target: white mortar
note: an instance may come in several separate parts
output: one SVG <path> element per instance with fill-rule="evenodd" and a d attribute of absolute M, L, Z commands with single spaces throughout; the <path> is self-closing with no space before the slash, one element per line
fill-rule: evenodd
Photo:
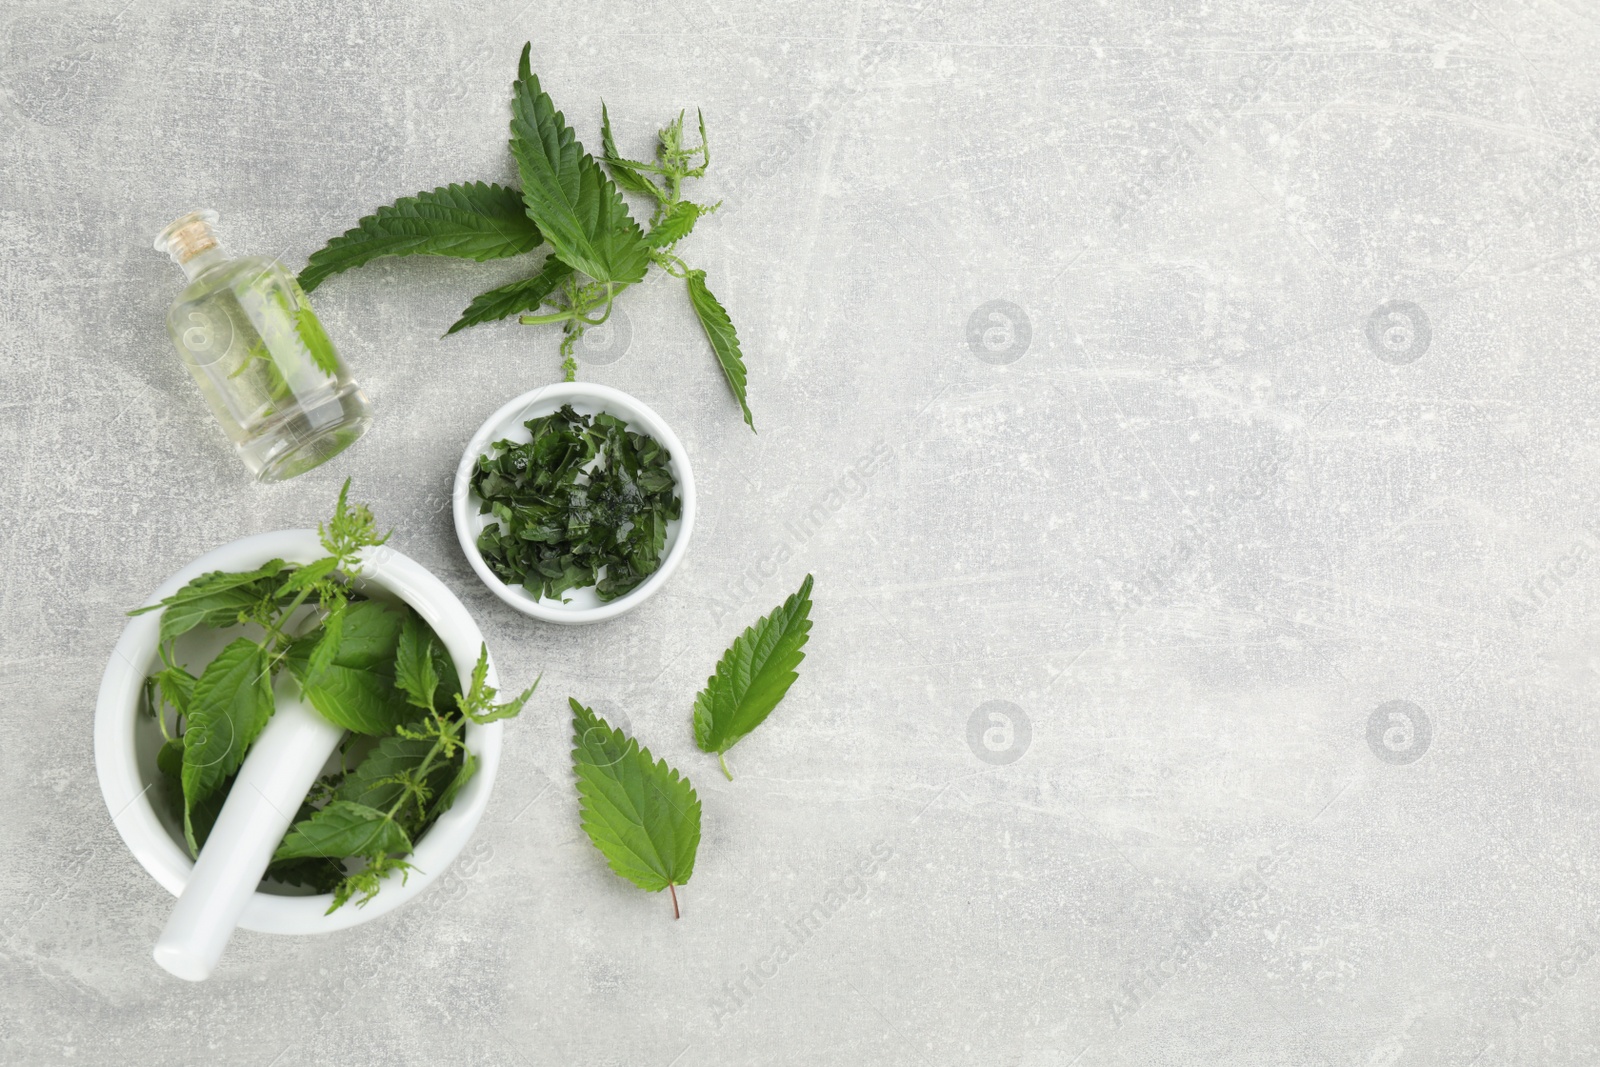
<path fill-rule="evenodd" d="M 158 665 L 159 611 L 129 620 L 104 674 L 96 710 L 95 751 L 97 775 L 114 823 L 137 860 L 174 897 L 184 889 L 194 865 L 185 848 L 158 816 L 151 799 L 161 779 L 150 744 L 139 745 L 140 734 L 158 728 L 139 711 L 144 680 Z M 392 875 L 366 907 L 350 903 L 327 915 L 332 895 L 280 895 L 259 891 L 254 893 L 238 925 L 254 931 L 283 934 L 326 933 L 372 920 L 418 896 L 451 865 L 469 840 L 485 808 L 498 768 L 504 723 L 468 724 L 465 741 L 479 763 L 477 772 L 452 805 L 417 842 L 406 882 Z M 442 640 L 465 680 L 481 652 L 482 634 L 458 598 L 424 567 L 385 546 L 364 551 L 356 587 L 386 591 L 409 604 Z M 249 536 L 201 556 L 166 581 L 142 603 L 155 603 L 207 571 L 251 571 L 274 557 L 302 565 L 327 555 L 313 530 L 292 530 Z M 492 659 L 488 671 L 489 684 L 498 685 Z"/>

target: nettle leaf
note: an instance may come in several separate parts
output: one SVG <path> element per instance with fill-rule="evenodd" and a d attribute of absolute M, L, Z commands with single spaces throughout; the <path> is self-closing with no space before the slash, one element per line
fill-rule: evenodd
<path fill-rule="evenodd" d="M 337 646 L 326 666 L 313 670 L 323 657 L 317 655 L 321 634 L 316 630 L 291 646 L 286 660 L 310 703 L 326 719 L 346 729 L 371 736 L 388 736 L 398 727 L 414 720 L 418 714 L 395 684 L 393 670 L 404 615 L 372 600 L 352 603 L 344 610 Z"/>
<path fill-rule="evenodd" d="M 368 506 L 360 503 L 351 506 L 347 501 L 351 481 L 348 477 L 343 484 L 333 514 L 327 522 L 318 524 L 319 542 L 336 559 L 338 566 L 344 567 L 357 563 L 357 557 L 362 549 L 378 547 L 386 543 L 392 531 L 379 536 L 374 518 Z"/>
<path fill-rule="evenodd" d="M 746 422 L 754 432 L 753 418 L 746 400 L 746 385 L 747 373 L 735 330 L 725 309 L 705 285 L 705 272 L 701 270 L 688 271 L 686 279 L 692 304 L 731 389 L 738 400 Z"/>
<path fill-rule="evenodd" d="M 183 814 L 186 841 L 192 857 L 197 858 L 218 818 L 236 779 L 230 776 L 213 792 L 191 808 L 186 808 Z"/>
<path fill-rule="evenodd" d="M 171 605 L 162 615 L 159 630 L 160 641 L 167 642 L 201 625 L 222 628 L 238 624 L 241 616 L 247 615 L 262 602 L 262 590 L 254 584 L 238 586 Z"/>
<path fill-rule="evenodd" d="M 525 45 L 513 89 L 510 147 L 518 167 L 526 209 L 561 260 L 597 281 L 623 285 L 642 280 L 649 265 L 649 252 L 638 224 L 632 219 L 616 187 L 578 141 L 529 67 L 530 45 Z"/>
<path fill-rule="evenodd" d="M 666 208 L 663 215 L 646 236 L 646 243 L 657 249 L 669 249 L 689 234 L 700 216 L 706 212 L 698 204 L 688 201 L 680 201 Z"/>
<path fill-rule="evenodd" d="M 383 667 L 393 662 L 402 629 L 409 611 L 396 610 L 377 601 L 364 600 L 348 604 L 344 612 L 342 636 L 333 663 L 349 668 L 368 669 Z"/>
<path fill-rule="evenodd" d="M 395 683 L 411 704 L 419 708 L 433 710 L 440 679 L 436 664 L 437 641 L 431 629 L 415 613 L 408 613 L 401 628 L 395 658 Z"/>
<path fill-rule="evenodd" d="M 262 646 L 242 637 L 229 644 L 207 665 L 197 680 L 188 704 L 181 778 L 187 812 L 215 793 L 220 784 L 240 767 L 249 746 L 262 731 L 272 712 L 274 704 L 268 660 Z"/>
<path fill-rule="evenodd" d="M 224 627 L 236 624 L 240 614 L 251 611 L 272 593 L 272 583 L 267 582 L 285 567 L 284 561 L 274 559 L 255 570 L 247 572 L 210 572 L 192 580 L 177 592 L 155 604 L 142 607 L 128 613 L 135 616 L 162 609 L 159 639 L 164 643 L 200 625 Z"/>
<path fill-rule="evenodd" d="M 313 585 L 331 575 L 338 565 L 339 560 L 331 556 L 320 559 L 308 564 L 292 568 L 277 589 L 277 596 L 282 597 L 291 597 L 301 589 Z"/>
<path fill-rule="evenodd" d="M 159 714 L 163 704 L 170 704 L 179 717 L 186 716 L 197 679 L 181 666 L 172 666 L 155 673 L 149 678 L 154 688 L 152 696 L 152 710 Z"/>
<path fill-rule="evenodd" d="M 443 812 L 449 810 L 460 792 L 476 773 L 478 766 L 477 760 L 471 751 L 464 747 L 460 750 L 462 758 L 462 764 L 444 788 L 437 793 L 429 809 L 428 818 L 430 822 Z"/>
<path fill-rule="evenodd" d="M 642 165 L 633 161 L 621 158 L 615 143 L 606 106 L 602 102 L 602 140 L 604 159 L 616 183 L 629 191 L 654 197 L 658 199 L 664 194 L 661 188 L 638 169 Z"/>
<path fill-rule="evenodd" d="M 331 860 L 306 858 L 271 862 L 264 875 L 264 879 L 309 889 L 316 893 L 331 893 L 344 879 L 345 873 L 341 862 Z"/>
<path fill-rule="evenodd" d="M 181 785 L 184 747 L 183 737 L 179 736 L 166 741 L 158 751 L 156 761 L 158 769 L 161 773 Z"/>
<path fill-rule="evenodd" d="M 549 295 L 561 286 L 572 274 L 572 268 L 553 255 L 547 257 L 540 271 L 533 276 L 482 293 L 475 297 L 459 318 L 446 332 L 446 336 L 473 325 L 503 319 L 512 315 L 538 310 Z"/>
<path fill-rule="evenodd" d="M 250 584 L 260 578 L 275 575 L 287 566 L 282 559 L 272 559 L 256 570 L 245 572 L 229 572 L 221 571 L 207 572 L 192 580 L 173 594 L 154 604 L 143 606 L 126 613 L 131 616 L 141 615 L 183 602 L 199 599 L 235 587 Z"/>
<path fill-rule="evenodd" d="M 697 745 L 703 751 L 720 756 L 763 722 L 794 683 L 811 627 L 809 616 L 813 578 L 808 574 L 799 588 L 785 603 L 744 631 L 725 652 L 703 690 L 696 696 L 693 720 Z M 731 779 L 724 760 L 723 771 Z"/>
<path fill-rule="evenodd" d="M 388 679 L 374 671 L 341 666 L 335 663 L 311 678 L 297 676 L 305 697 L 322 716 L 342 728 L 370 736 L 385 736 L 414 718 L 413 711 Z"/>
<path fill-rule="evenodd" d="M 274 861 L 307 858 L 339 859 L 356 856 L 372 857 L 412 851 L 412 843 L 404 830 L 384 813 L 362 804 L 346 800 L 334 800 L 308 819 L 294 824 L 273 856 Z"/>
<path fill-rule="evenodd" d="M 330 377 L 338 376 L 340 369 L 336 351 L 302 290 L 297 295 L 297 303 L 294 312 L 295 330 L 303 345 L 317 367 Z"/>
<path fill-rule="evenodd" d="M 342 781 L 337 792 L 337 798 L 356 802 L 377 809 L 387 811 L 407 792 L 399 777 L 416 774 L 435 746 L 431 739 L 390 736 L 381 740 Z M 458 769 L 451 761 L 439 760 L 429 770 L 425 782 L 430 796 L 437 796 L 450 784 Z"/>
<path fill-rule="evenodd" d="M 574 718 L 573 758 L 583 829 L 615 873 L 643 889 L 654 892 L 686 883 L 691 878 L 701 833 L 701 804 L 689 780 L 662 761 L 657 761 L 631 737 L 605 723 L 592 710 L 569 698 Z M 676 893 L 673 889 L 674 910 L 677 915 Z"/>
<path fill-rule="evenodd" d="M 313 678 L 332 665 L 339 651 L 343 639 L 344 623 L 348 609 L 348 601 L 341 599 L 333 604 L 322 621 L 321 632 L 307 660 L 306 675 Z"/>
<path fill-rule="evenodd" d="M 487 684 L 488 657 L 486 644 L 480 646 L 480 655 L 472 672 L 469 686 L 459 702 L 459 708 L 464 717 L 473 722 L 484 724 L 514 717 L 518 714 L 536 690 L 540 679 L 536 678 L 535 683 L 519 695 L 504 703 L 495 703 L 498 692 L 496 688 Z"/>
<path fill-rule="evenodd" d="M 401 199 L 358 221 L 357 226 L 330 240 L 325 247 L 312 254 L 297 280 L 307 293 L 331 276 L 381 257 L 426 254 L 485 261 L 530 252 L 543 242 L 538 228 L 525 211 L 520 191 L 495 184 L 479 183 L 453 184 Z"/>

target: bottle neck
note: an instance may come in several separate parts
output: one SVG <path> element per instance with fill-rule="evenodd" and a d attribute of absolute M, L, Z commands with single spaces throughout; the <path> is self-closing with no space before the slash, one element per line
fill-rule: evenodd
<path fill-rule="evenodd" d="M 206 209 L 184 215 L 165 227 L 155 240 L 154 246 L 157 250 L 166 252 L 185 272 L 190 281 L 228 259 L 216 237 L 214 227 L 218 219 L 216 212 Z"/>
<path fill-rule="evenodd" d="M 200 275 L 214 267 L 226 262 L 229 257 L 223 248 L 219 244 L 193 255 L 182 262 L 181 266 L 190 282 L 197 279 Z"/>

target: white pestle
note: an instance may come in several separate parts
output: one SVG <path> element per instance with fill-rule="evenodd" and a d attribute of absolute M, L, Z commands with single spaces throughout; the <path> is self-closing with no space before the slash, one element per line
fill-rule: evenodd
<path fill-rule="evenodd" d="M 177 977 L 191 981 L 206 980 L 216 966 L 246 906 L 307 793 L 345 733 L 304 702 L 294 681 L 284 681 L 275 691 L 275 711 L 244 760 L 226 800 L 154 950 L 155 962 Z"/>

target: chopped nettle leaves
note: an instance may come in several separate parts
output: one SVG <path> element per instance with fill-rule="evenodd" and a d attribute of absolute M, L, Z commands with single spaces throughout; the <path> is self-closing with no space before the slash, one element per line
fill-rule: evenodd
<path fill-rule="evenodd" d="M 661 567 L 668 522 L 682 517 L 668 451 L 648 435 L 630 431 L 623 421 L 609 414 L 579 414 L 566 404 L 554 413 L 526 421 L 529 442 L 498 441 L 478 459 L 471 485 L 480 500 L 480 513 L 494 515 L 476 543 L 490 569 L 507 584 L 520 585 L 536 598 L 561 599 L 567 591 L 593 586 L 600 601 L 611 601 L 632 590 Z"/>

